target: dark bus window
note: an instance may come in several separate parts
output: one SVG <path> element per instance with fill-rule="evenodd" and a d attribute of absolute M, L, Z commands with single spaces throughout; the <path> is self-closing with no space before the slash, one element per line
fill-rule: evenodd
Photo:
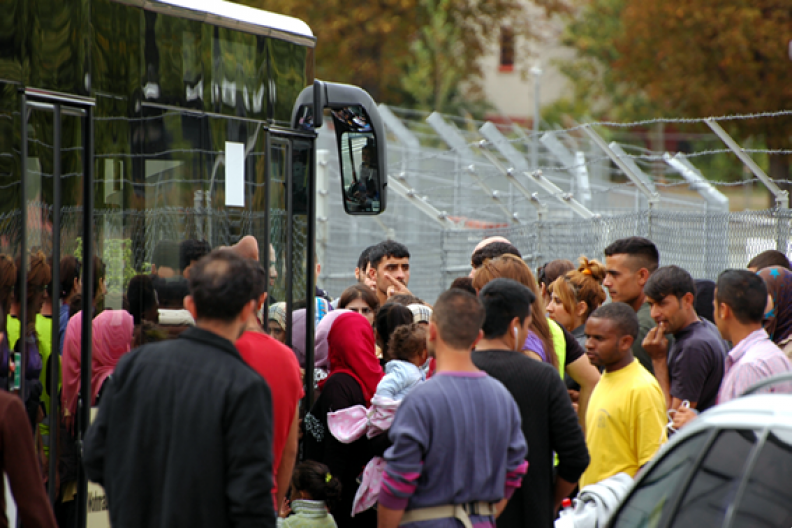
<path fill-rule="evenodd" d="M 758 434 L 752 430 L 729 430 L 721 432 L 709 450 L 703 462 L 699 467 L 689 488 L 685 490 L 682 503 L 672 524 L 676 527 L 713 527 L 720 526 L 730 505 L 734 501 L 744 470 L 744 466 L 757 442 Z"/>
<path fill-rule="evenodd" d="M 669 515 L 669 506 L 673 504 L 673 498 L 694 467 L 694 464 L 710 435 L 706 433 L 700 433 L 690 438 L 676 447 L 661 460 L 641 482 L 639 486 L 632 494 L 619 512 L 615 521 L 611 526 L 615 528 L 621 528 L 641 526 L 647 528 L 658 526 L 662 518 Z"/>
<path fill-rule="evenodd" d="M 792 473 L 792 430 L 784 429 L 770 432 L 754 464 L 731 526 L 735 528 L 770 528 L 792 526 L 792 489 L 790 477 Z"/>

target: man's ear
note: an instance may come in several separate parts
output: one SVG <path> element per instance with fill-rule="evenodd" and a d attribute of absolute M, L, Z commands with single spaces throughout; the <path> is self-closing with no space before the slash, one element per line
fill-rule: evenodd
<path fill-rule="evenodd" d="M 625 351 L 631 348 L 635 340 L 632 336 L 628 335 L 623 335 L 619 341 L 619 346 L 620 350 Z"/>
<path fill-rule="evenodd" d="M 483 330 L 480 329 L 476 338 L 472 344 L 470 348 L 475 348 L 475 347 L 479 341 L 483 338 L 484 334 L 483 335 Z"/>
<path fill-rule="evenodd" d="M 641 287 L 643 288 L 648 281 L 651 275 L 651 274 L 648 269 L 644 268 L 640 268 L 637 273 L 638 277 L 638 281 Z"/>
<path fill-rule="evenodd" d="M 436 342 L 437 340 L 438 333 L 436 324 L 434 322 L 430 321 L 429 323 L 427 335 L 428 341 L 432 342 Z"/>
<path fill-rule="evenodd" d="M 190 313 L 193 318 L 196 322 L 198 318 L 196 306 L 193 297 L 189 295 L 184 298 L 183 303 L 183 307 Z"/>
<path fill-rule="evenodd" d="M 356 281 L 360 282 L 360 274 L 361 272 L 359 267 L 356 267 L 354 273 Z"/>
<path fill-rule="evenodd" d="M 693 306 L 695 301 L 695 297 L 693 293 L 686 293 L 682 298 L 682 304 L 683 302 L 685 307 L 691 307 Z"/>
<path fill-rule="evenodd" d="M 372 267 L 374 266 L 369 266 L 367 270 L 367 275 L 370 279 L 375 280 L 377 279 L 377 273 L 376 268 Z"/>

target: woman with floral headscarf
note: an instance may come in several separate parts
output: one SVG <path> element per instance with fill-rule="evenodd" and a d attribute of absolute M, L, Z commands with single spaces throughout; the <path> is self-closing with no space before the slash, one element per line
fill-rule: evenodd
<path fill-rule="evenodd" d="M 358 485 L 356 480 L 370 459 L 376 456 L 381 456 L 388 444 L 387 434 L 370 439 L 365 436 L 349 444 L 340 443 L 327 429 L 327 414 L 358 405 L 368 406 L 379 382 L 384 374 L 375 354 L 375 343 L 373 329 L 365 317 L 356 313 L 343 313 L 334 320 L 327 337 L 329 365 L 329 376 L 319 384 L 323 392 L 303 421 L 305 457 L 326 464 L 342 484 L 342 497 L 335 518 L 339 528 L 351 528 L 359 526 L 373 526 L 376 522 L 376 511 L 370 510 L 351 518 L 350 514 Z"/>
<path fill-rule="evenodd" d="M 772 300 L 772 307 L 765 317 L 765 329 L 773 342 L 781 348 L 788 357 L 792 357 L 792 271 L 777 265 L 769 268 L 765 268 L 758 272 L 759 276 L 764 280 L 767 286 L 769 296 Z"/>

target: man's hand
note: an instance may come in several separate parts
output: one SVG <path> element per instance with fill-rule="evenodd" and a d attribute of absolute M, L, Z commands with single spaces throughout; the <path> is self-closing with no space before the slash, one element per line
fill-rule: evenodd
<path fill-rule="evenodd" d="M 393 276 L 386 272 L 383 272 L 383 277 L 392 284 L 387 288 L 387 297 L 390 298 L 395 295 L 402 294 L 412 295 L 411 291 L 407 287 L 407 286 L 393 277 Z"/>
<path fill-rule="evenodd" d="M 680 406 L 673 415 L 673 427 L 678 430 L 697 417 L 697 413 L 692 409 L 688 408 L 689 407 Z"/>
<path fill-rule="evenodd" d="M 657 360 L 666 358 L 668 353 L 668 341 L 665 335 L 665 324 L 661 323 L 649 331 L 642 343 L 642 346 L 647 353 L 653 360 Z"/>
<path fill-rule="evenodd" d="M 280 508 L 279 515 L 281 518 L 285 518 L 289 516 L 292 512 L 291 508 L 290 507 L 290 503 L 288 499 L 284 498 L 283 503 L 282 503 Z"/>

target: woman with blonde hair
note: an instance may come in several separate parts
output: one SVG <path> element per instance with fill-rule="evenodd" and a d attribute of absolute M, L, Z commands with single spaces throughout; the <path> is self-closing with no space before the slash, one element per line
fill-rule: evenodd
<path fill-rule="evenodd" d="M 568 330 L 584 347 L 585 339 L 584 327 L 589 316 L 593 311 L 604 303 L 607 297 L 602 285 L 606 272 L 605 268 L 601 262 L 580 256 L 578 269 L 568 272 L 555 280 L 549 287 L 550 299 L 547 309 L 549 317 Z"/>
<path fill-rule="evenodd" d="M 566 330 L 555 322 L 544 317 L 545 309 L 539 288 L 529 267 L 521 258 L 508 254 L 486 261 L 477 272 L 473 281 L 473 286 L 478 292 L 491 280 L 501 277 L 516 280 L 530 289 L 536 297 L 530 312 L 535 314 L 530 327 L 535 334 L 533 345 L 530 336 L 526 343 L 530 357 L 552 364 L 559 372 L 563 379 L 566 372 L 575 381 L 581 385 L 577 408 L 580 425 L 584 426 L 588 401 L 599 379 L 599 372 L 589 361 L 583 349 L 574 337 Z M 541 344 L 545 357 L 540 356 L 532 347 L 537 347 Z"/>

